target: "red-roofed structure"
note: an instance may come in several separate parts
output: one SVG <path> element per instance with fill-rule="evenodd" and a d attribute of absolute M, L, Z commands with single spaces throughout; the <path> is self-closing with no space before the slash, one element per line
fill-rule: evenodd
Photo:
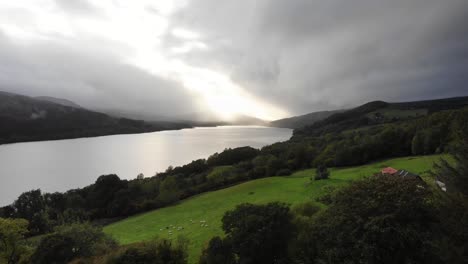
<path fill-rule="evenodd" d="M 383 174 L 392 175 L 397 173 L 399 171 L 391 167 L 387 167 L 387 168 L 382 169 L 381 173 Z"/>

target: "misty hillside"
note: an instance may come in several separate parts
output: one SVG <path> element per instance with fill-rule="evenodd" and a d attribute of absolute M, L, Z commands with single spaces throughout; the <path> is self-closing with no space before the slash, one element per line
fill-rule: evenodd
<path fill-rule="evenodd" d="M 65 99 L 53 97 L 47 96 L 37 96 L 39 97 L 34 97 L 34 99 L 53 103 L 76 108 L 82 108 L 81 106 L 72 101 Z"/>
<path fill-rule="evenodd" d="M 277 127 L 288 128 L 294 129 L 306 126 L 311 125 L 316 122 L 324 119 L 336 113 L 338 113 L 343 111 L 345 110 L 336 110 L 332 111 L 323 111 L 315 112 L 303 115 L 286 118 L 273 121 L 272 121 L 268 124 L 273 127 Z"/>
<path fill-rule="evenodd" d="M 355 108 L 338 113 L 332 115 L 311 125 L 296 129 L 293 134 L 296 136 L 315 136 L 327 133 L 336 132 L 340 132 L 344 130 L 354 129 L 369 126 L 395 122 L 419 118 L 440 111 L 462 108 L 468 106 L 468 96 L 463 97 L 458 97 L 442 99 L 408 102 L 392 103 L 381 101 L 375 101 L 367 103 Z"/>
<path fill-rule="evenodd" d="M 189 122 L 195 126 L 206 126 L 206 125 L 210 126 L 231 125 L 256 125 L 263 126 L 268 124 L 268 122 L 264 120 L 251 116 L 240 114 L 236 114 L 228 119 L 224 119 L 217 115 L 213 112 L 209 111 L 205 111 L 201 112 L 197 112 L 189 113 L 175 117 L 173 119 L 178 120 L 185 122 Z"/>
<path fill-rule="evenodd" d="M 44 98 L 38 99 L 26 96 L 4 92 L 0 92 L 0 144 L 5 143 L 27 141 L 59 139 L 119 134 L 148 132 L 169 129 L 177 129 L 188 127 L 188 125 L 180 124 L 166 123 L 162 124 L 152 123 L 124 118 L 116 118 L 97 112 L 90 111 L 85 109 L 63 105 L 67 100 L 57 99 L 61 104 L 44 100 Z"/>

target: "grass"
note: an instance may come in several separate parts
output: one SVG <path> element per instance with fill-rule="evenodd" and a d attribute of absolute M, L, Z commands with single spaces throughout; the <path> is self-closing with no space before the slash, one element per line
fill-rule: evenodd
<path fill-rule="evenodd" d="M 314 176 L 316 170 L 312 169 L 299 171 L 288 177 L 272 177 L 250 181 L 228 188 L 199 195 L 180 202 L 175 205 L 134 216 L 104 227 L 104 231 L 114 237 L 122 244 L 128 244 L 151 239 L 156 237 L 165 238 L 175 238 L 180 235 L 184 236 L 190 240 L 189 249 L 189 263 L 197 263 L 199 256 L 204 245 L 214 236 L 223 234 L 221 227 L 221 219 L 225 212 L 234 208 L 238 204 L 246 202 L 260 204 L 275 201 L 279 201 L 291 204 L 299 203 L 319 197 L 326 192 L 327 186 L 340 187 L 345 185 L 352 181 L 374 174 L 384 167 L 389 166 L 399 169 L 404 169 L 422 175 L 424 179 L 429 179 L 427 172 L 432 168 L 434 161 L 438 160 L 441 156 L 431 156 L 409 157 L 386 160 L 357 167 L 330 169 L 331 175 L 330 179 L 311 182 L 310 178 Z M 202 225 L 201 221 L 205 221 L 206 225 Z M 178 230 L 178 226 L 184 229 Z"/>

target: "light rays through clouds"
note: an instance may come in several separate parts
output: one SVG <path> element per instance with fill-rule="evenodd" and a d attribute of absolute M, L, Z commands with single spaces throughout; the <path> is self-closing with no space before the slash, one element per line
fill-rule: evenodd
<path fill-rule="evenodd" d="M 215 69 L 196 67 L 184 62 L 182 56 L 196 50 L 200 52 L 210 49 L 209 44 L 204 42 L 202 35 L 187 28 L 171 27 L 171 14 L 187 5 L 186 1 L 161 0 L 155 1 L 128 1 L 104 0 L 89 2 L 82 0 L 59 0 L 55 1 L 39 0 L 30 1 L 16 0 L 5 4 L 0 4 L 1 11 L 0 26 L 1 32 L 15 45 L 24 45 L 31 46 L 47 43 L 63 44 L 74 49 L 84 49 L 114 57 L 116 62 L 139 68 L 161 79 L 171 81 L 172 85 L 165 87 L 155 87 L 158 91 L 155 103 L 163 98 L 174 89 L 185 89 L 179 94 L 189 98 L 171 98 L 173 108 L 183 107 L 184 102 L 190 101 L 191 107 L 185 108 L 186 113 L 193 112 L 213 112 L 226 120 L 237 114 L 249 115 L 264 119 L 272 119 L 287 115 L 286 111 L 256 98 L 231 80 L 229 76 Z M 169 108 L 158 114 L 164 117 L 178 110 Z M 177 40 L 170 47 L 165 41 L 169 37 Z M 129 96 L 132 92 L 118 91 Z M 97 90 L 103 89 L 96 86 Z M 127 87 L 131 90 L 135 87 Z"/>

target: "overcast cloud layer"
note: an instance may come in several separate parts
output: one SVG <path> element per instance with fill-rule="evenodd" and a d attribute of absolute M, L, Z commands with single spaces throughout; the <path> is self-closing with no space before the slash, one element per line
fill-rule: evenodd
<path fill-rule="evenodd" d="M 269 1 L 238 0 L 234 1 L 200 0 L 185 1 L 163 0 L 154 1 L 16 0 L 11 3 L 0 3 L 0 89 L 34 95 L 47 95 L 67 98 L 88 107 L 110 108 L 149 113 L 159 116 L 175 116 L 193 112 L 218 111 L 223 117 L 236 112 L 270 119 L 312 111 L 348 107 L 372 100 L 401 101 L 468 95 L 468 2 L 464 0 L 402 0 L 386 1 L 364 0 L 331 0 L 327 1 L 309 0 Z"/>

